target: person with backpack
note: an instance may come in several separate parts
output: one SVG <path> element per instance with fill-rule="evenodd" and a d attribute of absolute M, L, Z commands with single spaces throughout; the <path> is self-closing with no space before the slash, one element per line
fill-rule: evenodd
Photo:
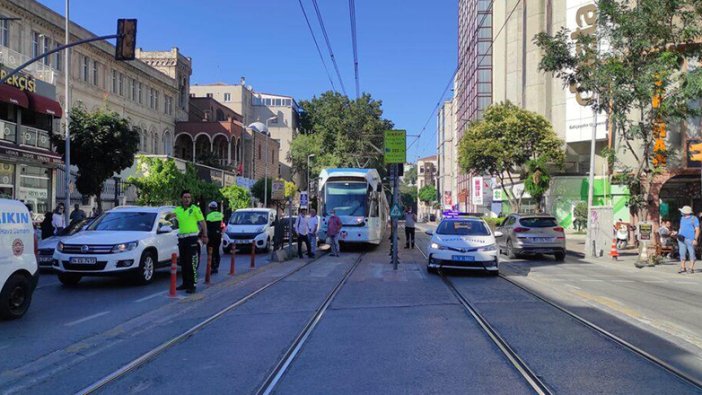
<path fill-rule="evenodd" d="M 689 206 L 685 206 L 679 210 L 682 215 L 679 228 L 677 235 L 681 266 L 678 272 L 680 274 L 687 272 L 687 256 L 689 256 L 690 264 L 690 272 L 691 274 L 695 272 L 694 268 L 696 259 L 695 252 L 695 248 L 698 243 L 697 241 L 700 235 L 700 223 L 698 218 L 692 215 L 692 208 Z"/>
<path fill-rule="evenodd" d="M 206 221 L 208 238 L 208 251 L 211 247 L 212 253 L 211 270 L 211 274 L 217 274 L 220 264 L 221 259 L 220 254 L 220 249 L 222 234 L 223 214 L 218 209 L 218 203 L 214 201 L 211 201 L 208 206 L 210 210 L 206 217 Z"/>

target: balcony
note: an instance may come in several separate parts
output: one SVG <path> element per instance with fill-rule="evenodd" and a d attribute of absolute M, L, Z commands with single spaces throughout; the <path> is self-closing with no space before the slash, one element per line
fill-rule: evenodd
<path fill-rule="evenodd" d="M 8 121 L 0 120 L 0 140 L 9 141 L 15 143 L 16 141 L 16 137 L 17 125 L 14 123 Z"/>
<path fill-rule="evenodd" d="M 49 150 L 51 149 L 50 133 L 47 131 L 27 126 L 20 126 L 21 134 L 19 143 L 22 145 L 33 147 Z"/>
<path fill-rule="evenodd" d="M 26 67 L 23 71 L 33 76 L 38 79 L 53 85 L 55 82 L 58 71 L 49 65 L 45 64 L 41 60 Z M 10 69 L 15 69 L 27 61 L 31 58 L 7 47 L 0 45 L 0 63 L 4 66 Z M 50 55 L 49 59 L 55 59 L 55 55 Z"/>

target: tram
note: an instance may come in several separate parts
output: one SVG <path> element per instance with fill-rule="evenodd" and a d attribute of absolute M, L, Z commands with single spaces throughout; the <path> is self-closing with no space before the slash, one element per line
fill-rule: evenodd
<path fill-rule="evenodd" d="M 326 239 L 327 222 L 331 210 L 335 209 L 337 216 L 341 219 L 342 225 L 339 241 L 345 244 L 366 244 L 379 245 L 387 234 L 387 224 L 389 216 L 389 206 L 380 176 L 377 170 L 373 169 L 349 168 L 322 169 L 319 178 L 318 202 L 319 214 L 322 218 L 319 235 L 321 241 Z"/>

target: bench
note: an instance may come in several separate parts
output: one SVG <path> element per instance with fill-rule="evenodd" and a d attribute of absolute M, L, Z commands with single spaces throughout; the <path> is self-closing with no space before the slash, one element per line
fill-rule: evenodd
<path fill-rule="evenodd" d="M 674 249 L 672 245 L 668 246 L 661 245 L 660 236 L 658 232 L 654 232 L 655 251 L 655 255 L 660 256 L 662 256 L 670 254 L 674 252 Z"/>

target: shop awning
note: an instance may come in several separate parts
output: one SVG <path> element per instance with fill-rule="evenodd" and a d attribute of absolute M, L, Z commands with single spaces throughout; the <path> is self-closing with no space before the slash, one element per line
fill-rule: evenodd
<path fill-rule="evenodd" d="M 28 108 L 29 106 L 28 98 L 24 92 L 7 84 L 0 84 L 0 102 L 10 103 L 24 108 Z"/>
<path fill-rule="evenodd" d="M 27 93 L 27 97 L 29 98 L 29 109 L 33 111 L 45 114 L 51 115 L 58 118 L 62 117 L 62 109 L 60 105 L 57 101 L 51 99 L 34 93 Z"/>

